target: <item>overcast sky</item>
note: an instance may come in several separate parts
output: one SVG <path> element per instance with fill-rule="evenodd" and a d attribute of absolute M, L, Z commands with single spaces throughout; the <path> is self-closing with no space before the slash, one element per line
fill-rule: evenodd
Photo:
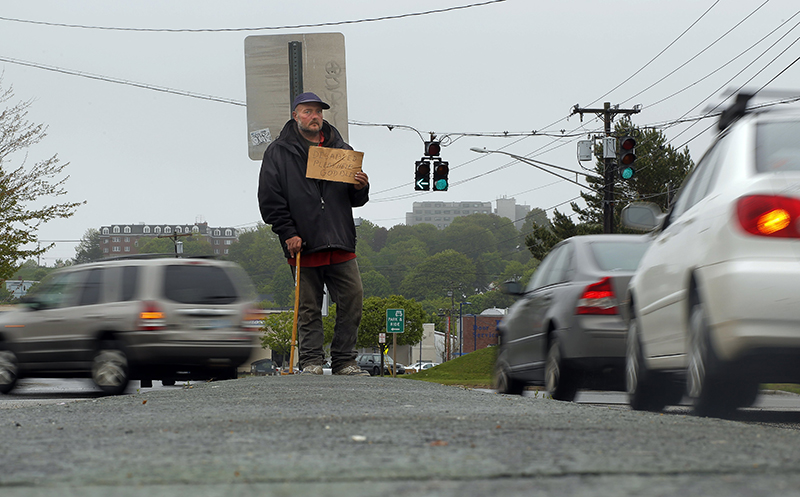
<path fill-rule="evenodd" d="M 476 154 L 470 148 L 500 149 L 577 171 L 576 140 L 603 130 L 593 115 L 568 117 L 573 106 L 600 107 L 607 101 L 625 108 L 643 105 L 633 122 L 639 126 L 666 125 L 677 119 L 701 116 L 708 105 L 718 103 L 723 89 L 740 87 L 800 90 L 800 63 L 789 67 L 800 54 L 797 0 L 560 1 L 508 0 L 444 12 L 322 27 L 245 30 L 391 17 L 483 3 L 487 0 L 325 1 L 143 1 L 3 1 L 0 5 L 0 67 L 3 87 L 13 86 L 18 100 L 32 100 L 29 120 L 49 126 L 47 139 L 30 151 L 29 162 L 56 154 L 68 164 L 67 201 L 87 201 L 71 219 L 52 221 L 40 229 L 41 240 L 79 240 L 87 229 L 114 224 L 188 224 L 202 219 L 212 226 L 254 227 L 260 220 L 256 198 L 259 162 L 248 159 L 244 45 L 246 36 L 300 33 L 342 32 L 345 38 L 350 144 L 364 154 L 364 169 L 371 179 L 371 201 L 354 214 L 387 228 L 403 222 L 414 201 L 490 201 L 509 196 L 528 206 L 570 213 L 568 202 L 579 195 L 580 187 L 505 156 Z M 425 138 L 432 132 L 445 139 L 442 156 L 451 165 L 449 192 L 414 192 L 413 165 L 424 152 L 420 132 Z M 713 137 L 713 119 L 662 128 L 673 146 L 687 146 L 697 161 Z M 59 242 L 41 261 L 46 264 L 75 256 L 75 242 Z M 223 102 L 146 89 L 140 85 L 222 98 Z M 74 73 L 101 77 L 124 84 L 78 76 Z M 393 129 L 354 123 L 393 124 Z M 180 29 L 205 29 L 200 32 L 168 32 Z M 535 132 L 538 136 L 496 136 Z"/>

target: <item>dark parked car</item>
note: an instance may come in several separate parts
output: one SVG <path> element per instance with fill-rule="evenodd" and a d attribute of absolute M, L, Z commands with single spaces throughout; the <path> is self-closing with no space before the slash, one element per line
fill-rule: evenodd
<path fill-rule="evenodd" d="M 360 368 L 370 373 L 370 375 L 375 376 L 380 375 L 381 353 L 364 353 L 357 356 L 357 363 Z M 391 375 L 393 367 L 393 359 L 387 355 L 384 355 L 384 375 Z M 403 365 L 399 364 L 397 366 L 397 374 L 405 374 L 405 369 Z"/>
<path fill-rule="evenodd" d="M 237 367 L 249 358 L 254 348 L 261 321 L 254 308 L 255 293 L 248 275 L 235 263 L 206 259 L 150 258 L 138 257 L 73 266 L 50 274 L 15 310 L 0 315 L 0 393 L 9 393 L 21 377 L 89 377 L 106 394 L 119 394 L 124 392 L 130 380 L 138 378 L 143 386 L 152 386 L 152 380 L 161 380 L 166 384 L 174 384 L 175 379 L 231 379 L 237 377 Z"/>
<path fill-rule="evenodd" d="M 571 401 L 581 387 L 620 389 L 624 388 L 624 366 L 627 325 L 620 312 L 622 299 L 626 294 L 627 286 L 649 244 L 650 237 L 639 235 L 605 235 L 574 236 L 557 244 L 542 261 L 525 289 L 517 282 L 504 284 L 505 292 L 519 297 L 498 326 L 500 340 L 495 370 L 495 386 L 502 393 L 521 394 L 526 385 L 544 385 L 554 399 Z"/>
<path fill-rule="evenodd" d="M 271 359 L 263 359 L 256 361 L 252 362 L 250 370 L 251 374 L 258 376 L 271 375 L 276 375 L 276 369 L 274 363 Z"/>

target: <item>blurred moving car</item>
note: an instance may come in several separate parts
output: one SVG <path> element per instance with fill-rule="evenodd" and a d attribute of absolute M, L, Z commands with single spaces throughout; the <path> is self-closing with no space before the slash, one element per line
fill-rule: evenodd
<path fill-rule="evenodd" d="M 143 386 L 151 386 L 154 379 L 160 379 L 166 384 L 174 384 L 174 380 L 227 379 L 237 378 L 237 367 L 248 359 L 254 348 L 261 320 L 254 307 L 255 293 L 252 283 L 242 268 L 231 262 L 203 259 L 155 258 L 144 255 L 73 266 L 52 273 L 13 311 L 0 315 L 0 393 L 9 393 L 21 377 L 90 377 L 105 394 L 122 394 L 131 379 L 141 380 Z"/>
<path fill-rule="evenodd" d="M 375 376 L 380 375 L 381 353 L 364 353 L 357 356 L 357 364 L 361 369 L 370 373 L 370 375 Z M 384 354 L 384 375 L 391 375 L 394 368 L 393 359 L 389 356 Z M 405 374 L 405 367 L 401 364 L 397 363 L 397 374 Z"/>
<path fill-rule="evenodd" d="M 686 389 L 699 415 L 722 415 L 755 402 L 760 382 L 800 382 L 800 114 L 796 110 L 746 113 L 747 96 L 739 96 L 737 103 L 723 113 L 719 126 L 721 133 L 687 177 L 668 214 L 663 216 L 656 205 L 631 204 L 623 210 L 623 222 L 632 228 L 655 229 L 654 239 L 630 285 L 630 317 L 626 381 L 632 408 L 657 411 L 679 400 Z"/>
<path fill-rule="evenodd" d="M 571 237 L 557 244 L 542 261 L 525 289 L 517 281 L 502 284 L 503 291 L 518 298 L 498 326 L 500 339 L 494 375 L 495 386 L 500 393 L 521 394 L 526 385 L 544 385 L 554 399 L 571 401 L 581 387 L 623 389 L 626 324 L 620 312 L 621 298 L 625 296 L 628 283 L 649 244 L 649 236 L 604 234 Z"/>

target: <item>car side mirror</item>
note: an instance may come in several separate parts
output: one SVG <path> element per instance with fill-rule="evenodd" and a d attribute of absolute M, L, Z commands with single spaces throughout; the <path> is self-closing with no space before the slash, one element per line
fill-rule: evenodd
<path fill-rule="evenodd" d="M 34 295 L 24 295 L 20 300 L 20 302 L 32 310 L 40 310 L 45 308 L 45 303 L 36 296 Z"/>
<path fill-rule="evenodd" d="M 661 210 L 659 206 L 653 203 L 645 202 L 639 203 L 631 203 L 623 208 L 621 214 L 621 219 L 624 226 L 631 228 L 646 231 L 652 231 L 661 225 L 666 215 Z"/>

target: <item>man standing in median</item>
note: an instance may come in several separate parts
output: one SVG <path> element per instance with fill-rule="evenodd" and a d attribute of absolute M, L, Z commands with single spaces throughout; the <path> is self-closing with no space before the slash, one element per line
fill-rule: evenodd
<path fill-rule="evenodd" d="M 367 204 L 369 188 L 368 176 L 362 172 L 355 173 L 355 184 L 306 178 L 309 147 L 317 146 L 352 150 L 333 126 L 323 119 L 322 110 L 331 108 L 315 94 L 308 91 L 297 96 L 292 105 L 292 119 L 287 122 L 276 140 L 267 147 L 263 158 L 259 180 L 258 199 L 262 218 L 278 236 L 292 271 L 296 271 L 297 254 L 301 251 L 300 264 L 298 327 L 299 366 L 303 374 L 322 374 L 325 357 L 323 346 L 324 337 L 322 318 L 323 289 L 326 284 L 331 298 L 337 305 L 335 329 L 331 349 L 332 373 L 339 375 L 369 375 L 357 366 L 355 348 L 362 311 L 363 289 L 355 254 L 356 234 L 351 208 Z"/>

